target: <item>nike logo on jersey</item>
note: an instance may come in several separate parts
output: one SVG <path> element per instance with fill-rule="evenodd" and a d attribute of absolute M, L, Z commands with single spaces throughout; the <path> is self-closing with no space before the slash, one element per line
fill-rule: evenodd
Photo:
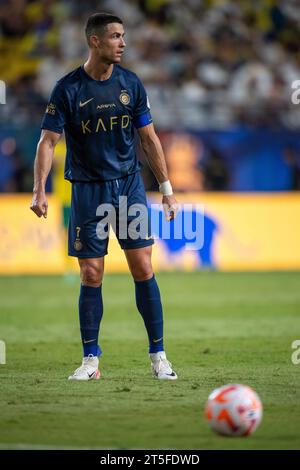
<path fill-rule="evenodd" d="M 91 339 L 93 340 L 83 340 L 84 344 L 85 344 L 95 341 L 95 339 Z"/>
<path fill-rule="evenodd" d="M 80 100 L 79 105 L 81 107 L 83 107 L 87 104 L 94 99 L 94 97 L 84 102 L 81 102 Z"/>

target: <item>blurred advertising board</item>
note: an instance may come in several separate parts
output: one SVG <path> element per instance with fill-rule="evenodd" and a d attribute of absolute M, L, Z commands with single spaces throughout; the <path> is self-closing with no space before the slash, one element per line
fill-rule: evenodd
<path fill-rule="evenodd" d="M 188 205 L 202 204 L 204 208 L 204 215 L 198 219 L 197 224 L 203 232 L 203 247 L 192 250 L 186 248 L 188 240 L 175 240 L 171 237 L 164 240 L 160 239 L 162 226 L 168 223 L 162 217 L 156 244 L 159 252 L 157 256 L 159 269 L 183 268 L 188 270 L 199 269 L 234 270 L 286 270 L 300 269 L 300 194 L 294 193 L 199 193 L 195 194 L 178 194 L 178 200 L 184 211 L 192 211 L 192 219 L 194 226 L 196 221 L 194 208 L 190 209 Z M 149 200 L 158 202 L 160 198 L 149 195 Z"/>
<path fill-rule="evenodd" d="M 151 205 L 152 230 L 155 240 L 153 251 L 153 263 L 155 270 L 183 270 L 190 271 L 198 269 L 225 270 L 300 270 L 300 193 L 178 193 L 178 199 L 180 210 L 175 222 L 168 222 L 164 219 L 160 196 L 155 193 L 148 193 L 148 201 Z M 62 207 L 54 196 L 49 196 L 49 210 L 47 219 L 38 219 L 29 209 L 31 195 L 4 195 L 0 197 L 0 274 L 55 274 L 67 272 L 78 272 L 78 264 L 76 258 L 67 258 L 66 232 L 63 226 L 63 214 Z M 128 272 L 127 263 L 115 237 L 111 236 L 105 268 L 107 272 Z M 180 228 L 182 222 L 188 220 L 191 226 L 187 234 L 184 228 L 178 235 L 175 224 Z"/>
<path fill-rule="evenodd" d="M 30 194 L 20 195 L 0 195 L 0 272 L 2 275 L 9 274 L 55 274 L 64 272 L 65 264 L 65 260 L 61 211 L 60 205 L 56 198 L 52 196 L 48 196 L 49 210 L 47 219 L 41 218 L 40 220 L 29 208 L 32 196 Z"/>

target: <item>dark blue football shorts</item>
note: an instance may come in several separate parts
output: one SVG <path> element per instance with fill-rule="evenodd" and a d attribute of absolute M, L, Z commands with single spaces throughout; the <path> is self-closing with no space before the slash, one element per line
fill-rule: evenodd
<path fill-rule="evenodd" d="M 72 182 L 72 193 L 71 210 L 69 224 L 68 255 L 80 258 L 92 258 L 101 257 L 107 254 L 110 229 L 114 231 L 122 249 L 133 249 L 151 245 L 155 242 L 151 236 L 150 220 L 144 185 L 139 171 L 122 178 L 103 182 Z"/>

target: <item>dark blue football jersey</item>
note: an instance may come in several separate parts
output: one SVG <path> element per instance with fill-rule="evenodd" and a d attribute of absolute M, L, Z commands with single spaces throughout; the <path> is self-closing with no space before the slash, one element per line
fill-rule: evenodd
<path fill-rule="evenodd" d="M 149 102 L 144 87 L 136 74 L 115 64 L 111 76 L 106 81 L 97 81 L 90 77 L 81 66 L 59 80 L 53 90 L 40 128 L 60 133 L 65 132 L 67 151 L 65 166 L 65 179 L 72 181 L 105 181 L 122 177 L 136 172 L 140 167 L 135 150 L 134 128 L 139 128 L 152 123 Z"/>

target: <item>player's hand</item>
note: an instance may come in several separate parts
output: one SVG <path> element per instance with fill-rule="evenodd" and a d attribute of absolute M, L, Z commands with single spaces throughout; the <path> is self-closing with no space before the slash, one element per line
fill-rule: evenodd
<path fill-rule="evenodd" d="M 174 195 L 170 195 L 172 196 L 163 196 L 162 201 L 165 216 L 166 220 L 170 221 L 174 219 L 175 218 L 179 208 L 177 201 Z"/>
<path fill-rule="evenodd" d="M 48 206 L 47 198 L 44 190 L 39 190 L 41 191 L 34 191 L 33 194 L 32 202 L 30 208 L 38 217 L 44 216 L 42 217 L 47 218 Z"/>

